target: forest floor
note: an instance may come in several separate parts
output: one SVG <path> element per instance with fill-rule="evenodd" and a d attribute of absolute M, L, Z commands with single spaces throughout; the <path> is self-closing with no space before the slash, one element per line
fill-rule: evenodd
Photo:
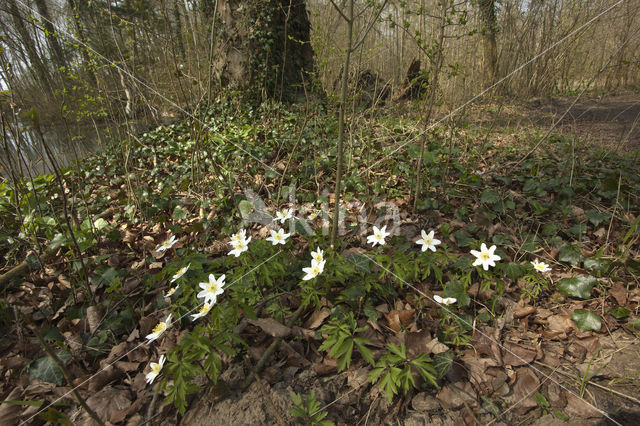
<path fill-rule="evenodd" d="M 115 424 L 324 424 L 472 425 L 477 424 L 640 424 L 640 212 L 640 95 L 628 93 L 576 100 L 568 97 L 476 105 L 427 133 L 422 169 L 427 183 L 414 212 L 412 194 L 422 135 L 414 117 L 386 110 L 355 114 L 350 122 L 345 165 L 343 229 L 333 250 L 326 231 L 334 199 L 336 120 L 318 106 L 241 108 L 220 107 L 199 118 L 211 129 L 203 134 L 197 121 L 186 119 L 142 133 L 128 148 L 118 144 L 57 176 L 42 176 L 17 186 L 0 183 L 0 253 L 5 261 L 0 271 L 4 299 L 1 306 L 0 372 L 5 379 L 0 389 L 0 424 L 93 424 L 70 390 L 74 388 L 103 421 Z M 196 295 L 210 274 L 227 275 L 224 290 L 206 316 L 191 320 L 202 304 Z M 486 242 L 501 258 L 489 269 L 474 265 L 472 252 Z M 324 248 L 325 270 L 312 280 L 301 280 L 314 249 Z M 229 238 L 242 227 L 251 238 L 247 250 L 235 258 Z M 272 245 L 265 237 L 280 226 L 292 234 L 283 246 Z M 373 225 L 392 231 L 382 246 L 368 244 Z M 442 242 L 424 252 L 416 242 L 424 229 Z M 162 355 L 168 359 L 154 381 L 147 385 L 147 374 Z M 272 218 L 283 208 L 293 208 L 294 217 L 281 225 Z M 145 339 L 171 313 L 172 321 L 156 340 Z M 549 264 L 550 271 L 540 272 L 531 265 L 535 259 Z M 177 238 L 165 251 L 160 247 L 171 234 Z M 436 302 L 439 297 L 457 299 L 447 306 Z M 63 369 L 44 350 L 56 352 Z"/>

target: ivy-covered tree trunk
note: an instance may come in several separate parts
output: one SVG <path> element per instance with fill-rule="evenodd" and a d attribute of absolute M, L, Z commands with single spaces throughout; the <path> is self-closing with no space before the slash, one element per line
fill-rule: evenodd
<path fill-rule="evenodd" d="M 480 0 L 478 4 L 480 13 L 481 31 L 484 41 L 483 55 L 484 69 L 484 78 L 483 84 L 485 88 L 489 87 L 495 82 L 497 71 L 497 50 L 496 33 L 498 28 L 497 23 L 496 9 L 495 0 Z"/>
<path fill-rule="evenodd" d="M 247 95 L 255 99 L 290 99 L 304 91 L 303 85 L 311 81 L 313 68 L 313 52 L 310 42 L 310 24 L 307 13 L 305 1 L 297 0 L 218 0 L 217 18 L 221 21 L 218 49 L 215 54 L 216 59 L 213 64 L 214 74 L 219 80 L 221 86 L 243 91 Z"/>

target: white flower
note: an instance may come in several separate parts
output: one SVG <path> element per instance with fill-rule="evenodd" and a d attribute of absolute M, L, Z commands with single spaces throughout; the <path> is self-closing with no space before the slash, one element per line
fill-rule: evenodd
<path fill-rule="evenodd" d="M 197 294 L 197 298 L 204 298 L 204 302 L 213 304 L 216 302 L 217 296 L 223 293 L 224 291 L 223 287 L 225 283 L 225 274 L 222 275 L 216 280 L 213 274 L 210 274 L 208 282 L 199 283 L 199 285 L 203 290 Z"/>
<path fill-rule="evenodd" d="M 423 229 L 421 233 L 422 238 L 416 241 L 417 244 L 422 245 L 421 249 L 423 252 L 429 249 L 434 252 L 436 251 L 436 245 L 442 244 L 440 240 L 434 238 L 434 232 L 435 231 L 431 230 L 428 235 Z"/>
<path fill-rule="evenodd" d="M 289 219 L 293 217 L 293 210 L 291 209 L 283 209 L 285 210 L 277 211 L 276 213 L 276 217 L 274 221 L 280 220 L 281 224 L 285 223 L 287 219 Z"/>
<path fill-rule="evenodd" d="M 192 319 L 192 321 L 194 321 L 206 315 L 211 310 L 212 306 L 213 305 L 206 302 L 205 302 L 201 308 L 199 310 L 197 314 L 193 314 L 191 315 Z"/>
<path fill-rule="evenodd" d="M 314 259 L 313 259 L 310 267 L 305 268 L 301 269 L 307 274 L 303 277 L 303 280 L 309 280 L 316 277 L 323 272 L 325 262 L 324 260 L 319 262 Z"/>
<path fill-rule="evenodd" d="M 189 264 L 185 267 L 183 267 L 177 271 L 175 275 L 173 275 L 171 282 L 172 283 L 174 282 L 181 277 L 186 273 L 190 266 L 190 264 Z"/>
<path fill-rule="evenodd" d="M 179 286 L 174 286 L 176 287 L 170 288 L 170 289 L 165 295 L 164 297 L 167 298 L 171 297 L 177 290 Z"/>
<path fill-rule="evenodd" d="M 547 264 L 543 262 L 539 262 L 537 258 L 533 261 L 531 263 L 536 271 L 541 272 L 546 272 L 551 271 L 551 269 L 548 264 Z"/>
<path fill-rule="evenodd" d="M 169 315 L 165 321 L 159 323 L 153 328 L 152 333 L 146 336 L 146 340 L 147 339 L 149 343 L 155 340 L 161 336 L 166 330 L 170 325 L 171 314 L 169 314 Z"/>
<path fill-rule="evenodd" d="M 171 248 L 177 241 L 175 236 L 171 236 L 171 237 L 162 242 L 156 249 L 157 252 L 163 252 Z"/>
<path fill-rule="evenodd" d="M 159 374 L 161 370 L 166 359 L 164 355 L 162 355 L 159 359 L 158 363 L 151 362 L 150 364 L 151 370 L 150 372 L 146 374 L 146 376 L 147 384 L 151 384 L 154 380 Z"/>
<path fill-rule="evenodd" d="M 237 244 L 237 242 L 246 240 L 246 230 L 242 229 L 241 230 L 231 236 L 231 240 L 230 244 L 235 247 L 235 244 Z M 249 237 L 250 241 L 251 237 Z"/>
<path fill-rule="evenodd" d="M 233 249 L 227 254 L 230 255 L 234 255 L 235 257 L 239 257 L 241 253 L 242 253 L 248 250 L 248 243 L 251 239 L 251 237 L 248 238 L 250 239 L 244 239 L 238 240 L 234 242 L 232 239 L 231 243 L 233 247 Z"/>
<path fill-rule="evenodd" d="M 316 251 L 312 251 L 311 254 L 311 255 L 313 259 L 314 260 L 318 262 L 323 262 L 324 260 L 323 254 L 324 254 L 322 249 L 318 248 Z"/>
<path fill-rule="evenodd" d="M 501 260 L 501 257 L 494 254 L 496 247 L 495 245 L 491 246 L 488 250 L 485 243 L 481 243 L 481 251 L 471 250 L 470 253 L 477 258 L 472 265 L 475 266 L 482 265 L 485 271 L 489 269 L 489 266 L 495 267 L 495 261 Z"/>
<path fill-rule="evenodd" d="M 386 225 L 379 229 L 375 226 L 373 228 L 373 234 L 368 236 L 367 237 L 367 242 L 373 244 L 374 247 L 377 244 L 384 245 L 385 243 L 385 238 L 391 234 L 387 232 L 386 231 Z"/>
<path fill-rule="evenodd" d="M 319 214 L 317 210 L 313 210 L 309 215 L 307 218 L 309 220 L 314 220 L 318 217 L 318 213 Z"/>
<path fill-rule="evenodd" d="M 447 305 L 449 305 L 454 303 L 458 300 L 455 298 L 450 298 L 452 297 L 447 298 L 443 298 L 437 295 L 434 295 L 433 297 L 436 302 L 440 304 Z"/>
<path fill-rule="evenodd" d="M 279 229 L 277 232 L 273 230 L 270 230 L 270 232 L 271 236 L 266 238 L 267 241 L 271 241 L 273 245 L 282 244 L 282 245 L 286 244 L 286 239 L 291 235 L 289 234 L 285 234 L 283 229 Z"/>

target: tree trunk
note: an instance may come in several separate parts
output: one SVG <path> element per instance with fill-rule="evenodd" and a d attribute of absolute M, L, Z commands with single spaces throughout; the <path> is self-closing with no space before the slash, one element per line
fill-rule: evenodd
<path fill-rule="evenodd" d="M 63 68 L 66 64 L 63 50 L 59 42 L 57 33 L 55 28 L 45 0 L 35 0 L 36 5 L 41 18 L 42 25 L 46 31 L 46 37 L 52 53 L 52 57 L 58 69 Z"/>
<path fill-rule="evenodd" d="M 479 8 L 481 25 L 481 32 L 484 38 L 483 57 L 484 70 L 483 83 L 484 88 L 491 86 L 495 80 L 497 72 L 497 45 L 496 41 L 497 23 L 495 0 L 479 0 L 478 4 Z"/>
<path fill-rule="evenodd" d="M 212 65 L 214 75 L 222 85 L 243 91 L 250 97 L 256 99 L 291 99 L 296 95 L 304 92 L 302 85 L 310 82 L 313 69 L 313 52 L 310 42 L 310 23 L 307 15 L 306 2 L 289 0 L 219 0 L 217 10 L 223 29 L 218 44 L 219 48 Z"/>
<path fill-rule="evenodd" d="M 44 85 L 45 88 L 48 93 L 52 93 L 52 89 L 50 77 L 48 71 L 38 53 L 34 40 L 26 27 L 25 22 L 15 0 L 8 0 L 9 9 L 12 16 L 14 26 L 19 35 L 22 40 L 22 44 L 25 50 L 35 73 L 34 75 L 37 81 Z"/>

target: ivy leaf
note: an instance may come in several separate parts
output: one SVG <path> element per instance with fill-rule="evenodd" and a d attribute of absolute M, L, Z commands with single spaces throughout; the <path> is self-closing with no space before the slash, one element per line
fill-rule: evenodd
<path fill-rule="evenodd" d="M 593 313 L 589 311 L 582 309 L 576 309 L 572 314 L 571 318 L 577 325 L 579 330 L 582 332 L 589 331 L 587 330 L 599 331 L 601 327 L 601 321 L 599 317 Z"/>
<path fill-rule="evenodd" d="M 580 250 L 577 246 L 570 244 L 565 244 L 560 247 L 559 252 L 559 258 L 558 256 L 559 261 L 568 263 L 575 266 L 582 260 L 582 255 Z"/>
<path fill-rule="evenodd" d="M 184 220 L 187 218 L 187 211 L 186 211 L 179 206 L 176 206 L 173 212 L 173 222 L 177 221 Z"/>
<path fill-rule="evenodd" d="M 499 263 L 497 266 L 497 270 L 498 270 L 513 281 L 515 281 L 523 275 L 523 269 L 520 264 L 513 262 L 508 263 Z"/>
<path fill-rule="evenodd" d="M 591 295 L 592 288 L 597 283 L 597 279 L 592 276 L 579 275 L 575 277 L 561 279 L 558 284 L 558 289 L 560 293 L 567 297 L 574 297 L 584 299 L 588 299 Z"/>
<path fill-rule="evenodd" d="M 617 319 L 622 319 L 628 317 L 630 314 L 630 310 L 620 306 L 617 306 L 609 311 L 610 314 Z"/>
<path fill-rule="evenodd" d="M 241 200 L 238 205 L 238 208 L 243 218 L 244 219 L 248 218 L 250 214 L 251 213 L 255 210 L 253 204 L 250 202 L 246 200 Z"/>
<path fill-rule="evenodd" d="M 436 371 L 436 377 L 439 379 L 445 376 L 449 370 L 453 362 L 453 358 L 450 353 L 450 350 L 445 352 L 440 353 L 433 355 L 433 366 Z"/>
<path fill-rule="evenodd" d="M 57 233 L 51 241 L 49 246 L 52 250 L 56 250 L 57 249 L 65 244 L 67 240 L 65 236 L 61 233 Z"/>
<path fill-rule="evenodd" d="M 611 214 L 607 212 L 599 212 L 596 210 L 590 209 L 592 210 L 587 210 L 586 209 L 585 214 L 591 223 L 596 227 L 601 223 L 605 221 L 607 221 L 611 218 Z"/>
<path fill-rule="evenodd" d="M 370 259 L 366 256 L 355 253 L 347 256 L 347 261 L 353 264 L 356 270 L 360 272 L 371 273 L 370 266 Z"/>
<path fill-rule="evenodd" d="M 52 358 L 48 356 L 45 356 L 33 361 L 29 367 L 29 379 L 33 380 L 37 379 L 61 386 L 63 385 L 64 376 L 62 371 Z M 71 358 L 71 354 L 65 351 L 60 351 L 56 354 L 64 363 L 68 362 Z"/>
<path fill-rule="evenodd" d="M 583 264 L 584 268 L 593 273 L 599 276 L 606 273 L 612 263 L 612 261 L 608 259 L 589 258 L 585 259 Z"/>
<path fill-rule="evenodd" d="M 458 232 L 454 233 L 454 237 L 456 238 L 457 246 L 461 248 L 464 247 L 469 246 L 473 239 L 468 236 L 465 231 L 456 231 Z"/>
<path fill-rule="evenodd" d="M 102 218 L 98 218 L 94 223 L 94 226 L 97 231 L 100 231 L 107 227 L 109 224 L 106 220 Z"/>

